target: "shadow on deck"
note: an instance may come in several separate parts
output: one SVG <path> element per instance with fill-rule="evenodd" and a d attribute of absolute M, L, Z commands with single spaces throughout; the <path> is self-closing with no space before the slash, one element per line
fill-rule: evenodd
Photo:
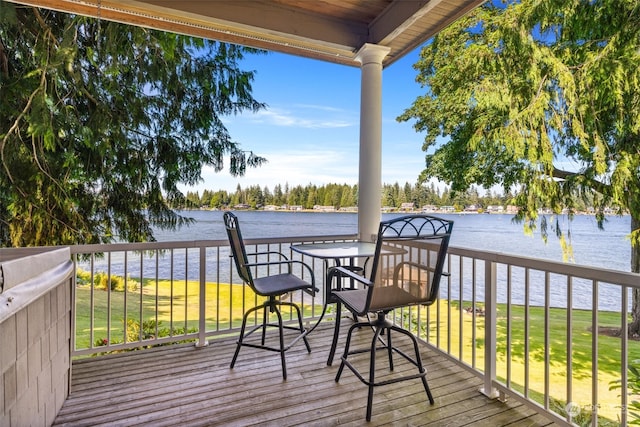
<path fill-rule="evenodd" d="M 332 322 L 325 322 L 308 337 L 313 351 L 309 355 L 301 342 L 287 352 L 288 379 L 283 382 L 278 354 L 244 347 L 233 370 L 228 367 L 235 348 L 235 338 L 213 339 L 208 347 L 198 349 L 192 344 L 175 345 L 73 361 L 71 392 L 53 425 L 80 425 L 225 426 L 294 426 L 377 425 L 488 426 L 542 426 L 553 425 L 549 420 L 514 400 L 505 403 L 487 398 L 478 391 L 482 384 L 479 379 L 426 346 L 421 346 L 422 357 L 428 372 L 427 378 L 436 402 L 430 405 L 419 379 L 380 387 L 375 389 L 372 422 L 365 423 L 367 387 L 346 369 L 338 384 L 334 380 L 339 364 L 339 357 L 330 367 L 325 364 L 331 340 Z M 379 353 L 378 376 L 389 375 L 385 353 Z M 371 332 L 364 329 L 354 335 L 357 343 L 367 347 Z M 395 361 L 395 373 L 414 368 L 397 357 Z M 342 339 L 338 347 L 339 351 L 345 345 Z M 363 367 L 369 363 L 361 356 Z M 393 344 L 401 344 L 399 337 Z"/>

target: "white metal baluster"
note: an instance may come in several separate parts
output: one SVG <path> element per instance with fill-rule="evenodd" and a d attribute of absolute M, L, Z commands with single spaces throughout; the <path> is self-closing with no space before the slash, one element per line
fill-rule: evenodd
<path fill-rule="evenodd" d="M 144 330 L 143 326 L 144 322 L 143 303 L 143 294 L 144 272 L 144 251 L 139 251 L 140 261 L 140 271 L 139 284 L 140 282 L 139 291 L 139 309 L 140 339 L 141 343 L 144 339 Z M 157 327 L 156 323 L 155 338 L 156 339 L 158 338 Z"/>
<path fill-rule="evenodd" d="M 598 340 L 598 333 L 599 315 L 598 311 L 599 303 L 599 282 L 593 279 L 592 284 L 592 418 L 591 422 L 592 426 L 597 427 L 598 421 L 598 371 L 599 363 Z M 624 388 L 622 392 L 626 392 Z"/>
<path fill-rule="evenodd" d="M 485 354 L 484 385 L 480 391 L 490 398 L 498 398 L 498 391 L 492 386 L 496 378 L 496 352 L 495 354 L 497 328 L 496 324 L 497 314 L 497 272 L 496 263 L 491 261 L 485 260 L 485 277 L 484 281 L 485 285 L 485 346 L 484 350 Z"/>
<path fill-rule="evenodd" d="M 159 317 L 159 262 L 160 254 L 159 250 L 154 250 L 155 258 L 155 294 L 154 298 L 155 312 L 156 334 L 156 337 L 158 337 L 159 331 L 159 322 L 160 324 Z"/>
<path fill-rule="evenodd" d="M 620 417 L 621 421 L 621 425 L 627 425 L 628 404 L 628 368 L 629 364 L 628 355 L 628 327 L 627 323 L 628 313 L 628 300 L 629 288 L 626 286 L 622 286 L 621 305 L 621 374 L 621 412 Z"/>
<path fill-rule="evenodd" d="M 544 296 L 544 359 L 545 363 L 544 372 L 544 394 L 543 398 L 544 406 L 548 411 L 550 408 L 550 332 L 550 276 L 549 272 L 545 271 Z"/>
<path fill-rule="evenodd" d="M 170 251 L 170 305 L 169 303 L 170 309 L 170 319 L 169 324 L 170 335 L 173 336 L 174 324 L 174 277 L 174 261 L 175 263 L 174 254 L 174 250 L 173 247 Z"/>
<path fill-rule="evenodd" d="M 573 305 L 573 276 L 567 275 L 567 299 L 566 322 L 567 324 L 566 329 L 566 351 L 567 355 L 566 377 L 567 382 L 566 387 L 566 399 L 567 405 L 573 402 L 573 363 L 572 351 L 573 349 L 572 343 L 573 329 L 573 313 L 572 309 Z"/>
<path fill-rule="evenodd" d="M 188 329 L 188 285 L 189 275 L 188 271 L 189 267 L 189 249 L 185 247 L 185 254 L 184 287 L 184 333 L 186 333 Z"/>
<path fill-rule="evenodd" d="M 94 265 L 95 253 L 91 253 L 90 263 L 91 267 L 91 273 L 90 304 L 90 316 L 89 323 L 90 339 L 89 348 L 93 348 L 95 344 L 94 326 L 95 306 L 95 301 L 94 299 L 96 282 L 95 284 L 95 269 Z"/>
<path fill-rule="evenodd" d="M 111 346 L 112 334 L 112 320 L 111 316 L 112 310 L 112 295 L 110 283 L 111 283 L 111 274 L 112 256 L 112 252 L 109 251 L 107 254 L 107 258 L 108 262 L 107 266 L 108 284 L 107 289 L 107 346 Z M 93 260 L 91 269 L 92 271 L 92 276 L 94 271 Z M 92 341 L 93 343 L 93 336 Z"/>
<path fill-rule="evenodd" d="M 202 246 L 199 251 L 200 256 L 199 283 L 199 331 L 198 340 L 195 347 L 204 347 L 208 345 L 206 338 L 206 247 Z"/>
<path fill-rule="evenodd" d="M 530 342 L 529 338 L 530 334 L 530 270 L 527 266 L 525 269 L 525 309 L 524 319 L 525 323 L 524 328 L 524 368 L 525 381 L 524 388 L 524 396 L 528 398 L 529 396 L 530 365 Z"/>
<path fill-rule="evenodd" d="M 474 369 L 477 368 L 477 353 L 476 349 L 477 339 L 476 331 L 477 325 L 477 317 L 475 314 L 477 303 L 477 274 L 476 270 L 477 266 L 476 260 L 474 257 L 472 260 L 472 300 L 471 305 L 473 313 L 472 320 L 472 366 Z"/>
<path fill-rule="evenodd" d="M 507 271 L 506 284 L 507 288 L 506 305 L 506 381 L 507 387 L 511 388 L 512 364 L 512 353 L 511 349 L 512 337 L 512 315 L 513 317 L 512 308 L 512 268 L 511 264 L 507 264 Z"/>
<path fill-rule="evenodd" d="M 124 251 L 124 284 L 125 284 L 123 292 L 124 298 L 123 296 L 124 304 L 124 323 L 123 327 L 124 341 L 125 345 L 128 341 L 128 336 L 127 332 L 128 322 L 127 298 L 128 294 L 127 289 L 127 283 L 126 279 L 128 274 L 128 251 Z M 109 275 L 108 282 L 108 289 L 112 288 L 111 287 L 111 278 Z"/>

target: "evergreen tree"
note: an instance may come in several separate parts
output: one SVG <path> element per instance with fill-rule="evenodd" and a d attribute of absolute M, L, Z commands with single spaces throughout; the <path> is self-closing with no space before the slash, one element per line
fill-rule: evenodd
<path fill-rule="evenodd" d="M 0 246 L 21 246 L 153 240 L 152 226 L 171 229 L 188 222 L 169 208 L 183 198 L 179 184 L 192 185 L 200 181 L 203 165 L 211 165 L 217 172 L 223 168 L 223 155 L 231 156 L 230 172 L 235 175 L 242 174 L 247 166 L 258 166 L 264 159 L 242 151 L 222 123 L 222 116 L 264 108 L 251 96 L 251 82 L 255 73 L 241 70 L 239 64 L 245 54 L 257 52 L 252 49 L 78 16 L 0 1 Z"/>

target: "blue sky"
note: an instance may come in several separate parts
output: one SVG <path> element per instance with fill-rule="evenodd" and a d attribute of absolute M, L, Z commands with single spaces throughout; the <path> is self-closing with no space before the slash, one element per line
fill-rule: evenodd
<path fill-rule="evenodd" d="M 244 188 L 254 185 L 267 186 L 272 191 L 276 184 L 300 185 L 337 183 L 356 184 L 358 179 L 359 116 L 360 108 L 360 69 L 271 52 L 265 55 L 250 55 L 245 59 L 244 68 L 257 71 L 253 85 L 254 98 L 269 105 L 267 109 L 256 114 L 250 113 L 226 118 L 225 123 L 234 140 L 240 143 L 242 148 L 267 158 L 268 163 L 256 169 L 248 169 L 244 177 L 233 178 L 228 171 L 228 162 L 223 171 L 216 173 L 210 168 L 203 169 L 203 181 L 198 186 L 185 188 L 186 191 L 221 190 L 234 191 L 239 183 Z M 424 91 L 415 81 L 416 71 L 412 68 L 419 56 L 419 47 L 383 71 L 383 148 L 382 183 L 415 183 L 419 174 L 423 170 L 425 153 L 421 150 L 423 136 L 414 131 L 410 122 L 398 123 L 395 119 Z"/>

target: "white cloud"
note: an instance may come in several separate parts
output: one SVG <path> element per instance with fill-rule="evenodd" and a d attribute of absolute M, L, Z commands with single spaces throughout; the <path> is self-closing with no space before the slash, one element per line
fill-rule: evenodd
<path fill-rule="evenodd" d="M 243 117 L 250 122 L 283 127 L 296 127 L 308 129 L 339 128 L 343 128 L 357 125 L 357 121 L 351 120 L 344 119 L 344 112 L 342 112 L 341 117 L 327 117 L 326 115 L 310 118 L 306 117 L 302 114 L 283 109 L 275 108 L 271 108 Z M 331 107 L 321 107 L 315 106 L 314 108 L 337 113 L 341 111 L 335 109 L 331 109 Z"/>
<path fill-rule="evenodd" d="M 267 163 L 257 168 L 248 168 L 243 177 L 233 177 L 228 173 L 228 161 L 223 171 L 215 173 L 212 168 L 207 167 L 203 169 L 203 182 L 193 187 L 181 189 L 185 191 L 197 191 L 201 194 L 206 189 L 215 191 L 219 190 L 234 191 L 239 184 L 243 188 L 258 185 L 262 188 L 267 187 L 272 191 L 277 184 L 283 185 L 287 184 L 291 187 L 310 184 L 323 185 L 333 183 L 355 185 L 358 180 L 358 160 L 345 151 L 287 151 L 260 154 L 268 159 Z"/>
<path fill-rule="evenodd" d="M 295 104 L 294 106 L 297 108 L 310 109 L 323 111 L 332 112 L 343 114 L 348 113 L 347 111 L 341 108 L 333 107 L 324 105 L 306 104 Z"/>

